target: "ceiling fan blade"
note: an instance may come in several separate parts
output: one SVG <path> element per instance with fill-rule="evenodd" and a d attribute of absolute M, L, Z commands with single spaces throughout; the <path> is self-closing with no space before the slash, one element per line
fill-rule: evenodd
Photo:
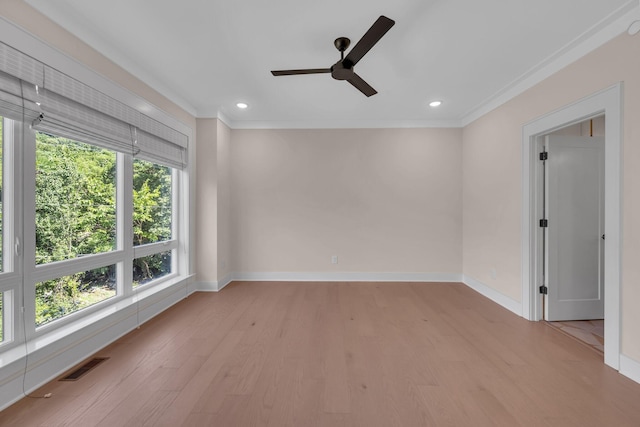
<path fill-rule="evenodd" d="M 295 75 L 310 74 L 331 73 L 331 69 L 327 68 L 321 69 L 309 69 L 287 70 L 281 70 L 271 71 L 272 75 L 276 76 Z"/>
<path fill-rule="evenodd" d="M 358 75 L 355 72 L 350 79 L 346 80 L 368 97 L 374 95 L 378 92 L 373 88 Z"/>
<path fill-rule="evenodd" d="M 346 67 L 353 67 L 394 25 L 396 22 L 385 16 L 380 16 L 365 34 L 350 51 L 343 61 Z"/>

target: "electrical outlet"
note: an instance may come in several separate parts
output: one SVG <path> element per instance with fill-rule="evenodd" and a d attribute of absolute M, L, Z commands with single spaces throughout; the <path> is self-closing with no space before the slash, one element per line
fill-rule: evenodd
<path fill-rule="evenodd" d="M 494 280 L 498 279 L 497 278 L 497 273 L 495 268 L 492 268 L 490 271 L 490 278 Z"/>
<path fill-rule="evenodd" d="M 333 255 L 332 257 L 331 255 L 331 263 L 334 264 L 338 264 L 338 257 L 337 255 Z"/>

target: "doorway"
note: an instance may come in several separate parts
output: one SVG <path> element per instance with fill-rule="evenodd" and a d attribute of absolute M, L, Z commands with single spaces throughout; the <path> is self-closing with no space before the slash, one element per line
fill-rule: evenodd
<path fill-rule="evenodd" d="M 543 249 L 545 236 L 539 224 L 544 215 L 542 180 L 540 174 L 544 172 L 539 166 L 539 150 L 546 136 L 562 129 L 582 123 L 596 117 L 603 116 L 605 121 L 604 174 L 604 233 L 607 237 L 604 241 L 604 313 L 604 363 L 616 369 L 620 367 L 620 327 L 621 223 L 622 121 L 622 84 L 620 83 L 539 118 L 523 126 L 523 146 L 522 169 L 523 188 L 522 205 L 522 297 L 523 317 L 535 321 L 544 320 L 544 300 L 541 288 L 544 282 L 543 261 L 545 254 Z"/>
<path fill-rule="evenodd" d="M 561 129 L 541 138 L 541 168 L 544 225 L 542 229 L 543 239 L 543 309 L 544 319 L 548 321 L 571 321 L 604 319 L 604 188 L 604 156 L 605 144 L 604 133 L 605 116 L 600 116 L 575 125 Z"/>
<path fill-rule="evenodd" d="M 543 316 L 550 326 L 579 341 L 603 355 L 604 351 L 604 181 L 605 116 L 599 116 L 559 130 L 543 137 L 540 150 L 542 166 L 544 209 L 543 217 L 547 220 L 543 229 L 544 239 L 542 263 L 544 276 Z"/>

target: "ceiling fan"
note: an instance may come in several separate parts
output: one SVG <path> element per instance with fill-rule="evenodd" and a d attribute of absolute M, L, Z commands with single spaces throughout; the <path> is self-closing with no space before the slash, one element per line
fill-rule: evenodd
<path fill-rule="evenodd" d="M 340 51 L 341 59 L 329 68 L 286 70 L 281 70 L 271 71 L 272 75 L 277 76 L 308 74 L 314 74 L 331 73 L 332 77 L 337 80 L 345 80 L 359 90 L 368 97 L 370 97 L 378 92 L 373 88 L 358 75 L 354 72 L 353 68 L 372 47 L 392 28 L 396 22 L 384 16 L 380 16 L 358 42 L 345 57 L 344 53 L 350 44 L 350 39 L 343 37 L 337 38 L 334 42 L 335 47 Z"/>

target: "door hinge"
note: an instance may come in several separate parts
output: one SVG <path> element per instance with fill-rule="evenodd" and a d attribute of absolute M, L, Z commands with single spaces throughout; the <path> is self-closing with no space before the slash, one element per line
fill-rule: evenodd
<path fill-rule="evenodd" d="M 548 160 L 548 152 L 544 151 L 539 154 L 539 158 L 541 161 Z"/>
<path fill-rule="evenodd" d="M 539 224 L 539 226 L 544 228 L 548 227 L 548 220 L 546 219 L 540 219 Z"/>
<path fill-rule="evenodd" d="M 543 285 L 539 287 L 539 292 L 544 295 L 547 295 L 548 293 L 548 287 L 547 287 Z"/>

